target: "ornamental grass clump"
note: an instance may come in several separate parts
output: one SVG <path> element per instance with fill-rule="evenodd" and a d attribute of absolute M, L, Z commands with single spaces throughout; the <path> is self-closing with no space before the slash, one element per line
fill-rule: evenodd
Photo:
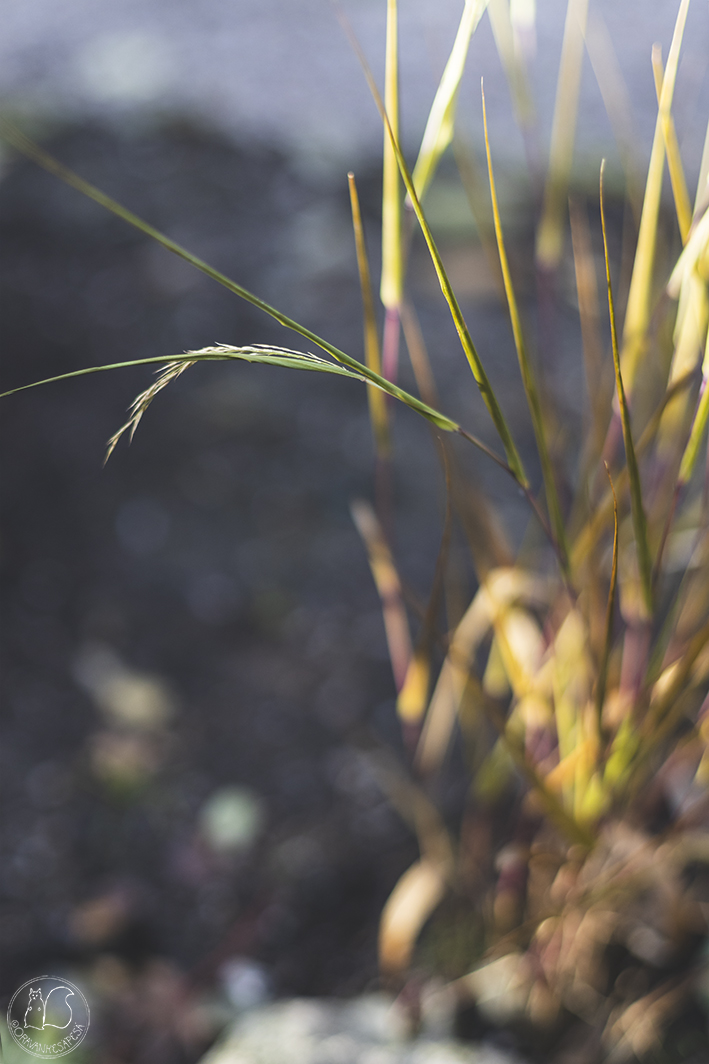
<path fill-rule="evenodd" d="M 395 886 L 381 917 L 380 958 L 383 976 L 393 986 L 406 984 L 412 973 L 438 974 L 461 1010 L 473 1006 L 486 1022 L 535 1032 L 547 1060 L 606 1061 L 706 1059 L 706 1022 L 689 1022 L 701 999 L 709 900 L 709 545 L 706 438 L 709 409 L 709 130 L 694 201 L 690 196 L 672 119 L 672 100 L 689 0 L 681 0 L 665 65 L 658 47 L 652 54 L 659 110 L 643 194 L 627 157 L 628 218 L 637 215 L 637 238 L 627 287 L 616 290 L 609 247 L 602 163 L 593 211 L 569 194 L 587 1 L 569 0 L 550 153 L 534 252 L 542 317 L 549 319 L 558 269 L 570 234 L 583 345 L 577 357 L 584 361 L 588 390 L 585 429 L 569 463 L 538 365 L 518 304 L 505 245 L 482 93 L 489 202 L 481 206 L 464 145 L 455 142 L 456 105 L 470 40 L 487 8 L 526 142 L 532 137 L 530 97 L 507 3 L 468 0 L 412 170 L 399 144 L 397 2 L 387 0 L 386 80 L 382 97 L 347 24 L 384 125 L 381 300 L 384 326 L 381 340 L 355 178 L 348 178 L 364 313 L 365 358 L 357 360 L 225 277 L 77 176 L 5 122 L 0 129 L 8 143 L 283 324 L 322 353 L 250 344 L 225 344 L 121 365 L 157 363 L 161 374 L 134 402 L 128 421 L 109 442 L 109 455 L 124 432 L 131 434 L 159 391 L 200 360 L 241 360 L 340 375 L 367 385 L 376 456 L 377 506 L 359 500 L 351 507 L 382 603 L 407 763 L 373 754 L 382 785 L 417 833 L 421 855 Z M 443 154 L 453 142 L 463 181 L 480 216 L 491 206 L 492 227 L 479 226 L 495 251 L 536 445 L 535 457 L 522 453 L 485 367 L 493 355 L 478 351 L 426 218 L 426 197 Z M 390 399 L 397 399 L 428 420 L 437 438 L 447 493 L 445 524 L 430 603 L 417 613 L 408 608 L 392 542 L 388 467 L 395 444 Z M 429 359 L 406 287 L 407 256 L 415 228 L 421 230 L 465 357 L 498 437 L 496 448 L 442 412 L 435 385 L 435 354 Z M 528 503 L 530 526 L 517 558 L 507 549 L 493 505 L 466 481 L 451 440 L 461 436 L 516 484 Z M 448 545 L 456 523 L 468 534 L 477 590 L 461 617 L 448 625 L 441 605 L 452 568 Z M 454 830 L 435 804 L 436 784 L 452 745 L 461 749 L 469 774 L 469 797 Z M 658 251 L 665 168 L 669 176 L 679 256 L 668 262 Z M 402 334 L 413 367 L 418 395 L 396 384 Z M 593 240 L 604 252 L 598 271 Z"/>

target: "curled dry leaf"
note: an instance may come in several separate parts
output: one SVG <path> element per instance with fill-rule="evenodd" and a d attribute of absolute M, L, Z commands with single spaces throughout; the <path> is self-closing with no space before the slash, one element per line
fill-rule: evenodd
<path fill-rule="evenodd" d="M 410 964 L 415 944 L 421 930 L 445 895 L 447 888 L 444 866 L 423 857 L 413 864 L 398 881 L 386 904 L 381 917 L 379 933 L 379 955 L 381 971 L 386 975 L 394 976 L 404 972 Z"/>

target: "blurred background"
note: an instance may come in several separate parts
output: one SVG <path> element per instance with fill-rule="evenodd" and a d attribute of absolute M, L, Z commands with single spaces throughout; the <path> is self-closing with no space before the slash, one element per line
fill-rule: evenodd
<path fill-rule="evenodd" d="M 389 802 L 379 765 L 404 761 L 379 603 L 349 510 L 351 500 L 374 495 L 366 393 L 351 382 L 252 366 L 209 365 L 192 369 L 156 400 L 130 448 L 123 443 L 103 469 L 105 442 L 125 419 L 126 405 L 152 380 L 148 368 L 82 378 L 5 399 L 1 427 L 2 709 L 0 719 L 0 997 L 40 970 L 70 972 L 96 1003 L 93 1060 L 195 1061 L 233 1012 L 275 995 L 351 995 L 377 985 L 376 932 L 380 907 L 417 850 L 412 833 Z M 375 271 L 379 220 L 381 127 L 333 4 L 322 0 L 15 0 L 4 7 L 0 54 L 1 107 L 68 165 L 214 266 L 355 356 L 361 358 L 361 314 L 345 174 L 356 171 Z M 3 389 L 84 366 L 173 353 L 214 343 L 300 345 L 280 327 L 50 176 L 3 150 L 0 192 L 0 323 Z M 597 83 L 600 79 L 642 166 L 648 154 L 656 115 L 649 49 L 659 39 L 667 52 L 676 10 L 667 0 L 591 0 L 588 53 L 597 60 L 609 35 L 618 61 L 599 69 L 585 56 L 574 179 L 593 207 L 600 157 L 619 169 L 613 130 Z M 430 216 L 480 350 L 523 442 L 531 446 L 522 397 L 510 383 L 516 358 L 509 328 L 453 168 L 445 169 L 430 196 Z M 473 39 L 460 105 L 461 128 L 478 153 L 481 142 L 479 79 L 484 76 L 511 250 L 527 262 L 538 193 L 486 17 Z M 436 453 L 426 424 L 404 410 L 396 413 L 396 555 L 413 600 L 426 598 L 440 540 L 445 500 Z M 455 0 L 401 3 L 403 140 L 414 154 L 463 8 Z M 409 281 L 429 347 L 445 411 L 493 442 L 423 249 L 414 247 Z M 534 140 L 543 159 L 547 152 L 566 4 L 516 0 L 517 47 L 526 52 L 537 108 Z M 692 182 L 700 161 L 708 96 L 709 10 L 699 3 L 691 9 L 675 97 L 675 125 Z M 346 0 L 343 6 L 379 79 L 383 70 L 384 0 Z M 508 517 L 520 513 L 518 497 L 476 455 L 460 456 Z M 581 410 L 580 363 L 560 358 L 554 384 L 567 414 Z M 451 818 L 459 811 L 467 785 L 453 762 L 435 797 Z M 558 352 L 576 350 L 576 309 L 569 299 L 559 319 Z M 464 544 L 458 542 L 461 603 L 473 590 Z M 522 292 L 531 295 L 534 281 L 519 267 Z"/>

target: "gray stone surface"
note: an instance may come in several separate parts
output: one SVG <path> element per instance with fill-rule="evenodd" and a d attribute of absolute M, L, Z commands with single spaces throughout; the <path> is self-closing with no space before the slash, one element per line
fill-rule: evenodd
<path fill-rule="evenodd" d="M 402 1018 L 389 997 L 371 994 L 347 1002 L 299 999 L 272 1004 L 247 1013 L 235 1023 L 226 1037 L 203 1058 L 202 1064 L 522 1064 L 518 1058 L 491 1046 L 469 1046 L 450 1039 L 423 1036 L 413 1041 L 407 1039 Z"/>
<path fill-rule="evenodd" d="M 261 139 L 287 149 L 308 165 L 350 165 L 379 151 L 382 130 L 361 71 L 328 0 L 5 0 L 0 41 L 0 104 L 79 118 L 117 114 L 146 115 L 165 111 L 191 114 L 240 139 Z M 679 0 L 590 0 L 590 25 L 606 24 L 628 89 L 633 114 L 632 127 L 644 152 L 648 151 L 655 117 L 655 97 L 650 62 L 651 44 L 660 41 L 666 57 Z M 416 145 L 462 9 L 461 0 L 402 0 L 400 18 L 405 140 Z M 523 160 L 522 143 L 513 121 L 509 96 L 486 16 L 472 44 L 462 103 L 465 124 L 478 140 L 481 133 L 479 78 L 485 76 L 493 142 L 498 159 Z M 699 162 L 708 106 L 709 6 L 695 0 L 690 10 L 676 96 L 677 129 L 691 169 Z M 536 54 L 530 53 L 542 146 L 549 135 L 566 0 L 544 0 L 537 5 Z M 613 150 L 611 130 L 588 58 L 584 60 L 579 138 L 582 158 Z M 385 0 L 342 0 L 377 75 L 382 71 Z"/>

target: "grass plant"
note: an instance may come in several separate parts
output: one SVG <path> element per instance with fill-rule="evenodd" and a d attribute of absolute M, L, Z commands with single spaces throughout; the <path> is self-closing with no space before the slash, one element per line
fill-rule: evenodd
<path fill-rule="evenodd" d="M 286 326 L 325 355 L 274 347 L 224 345 L 119 364 L 159 364 L 161 374 L 134 402 L 128 421 L 109 442 L 108 454 L 138 423 L 161 389 L 200 360 L 241 360 L 338 375 L 367 384 L 378 463 L 387 463 L 395 446 L 386 395 L 425 417 L 437 435 L 449 502 L 431 600 L 416 626 L 407 605 L 383 501 L 352 507 L 380 595 L 409 764 L 381 763 L 381 783 L 417 833 L 421 856 L 398 882 L 381 916 L 381 972 L 394 984 L 405 982 L 430 946 L 455 998 L 502 1022 L 545 1032 L 545 1059 L 580 1062 L 700 1059 L 709 1044 L 694 1028 L 672 1035 L 700 994 L 709 899 L 709 553 L 706 430 L 709 413 L 709 148 L 705 150 L 693 208 L 674 130 L 672 101 L 689 0 L 681 0 L 666 64 L 654 53 L 658 111 L 628 291 L 614 290 L 601 167 L 594 221 L 578 199 L 571 202 L 571 235 L 589 393 L 587 427 L 575 467 L 560 455 L 559 418 L 550 414 L 532 343 L 524 327 L 509 267 L 485 115 L 485 147 L 494 230 L 506 300 L 542 476 L 536 485 L 486 370 L 426 219 L 425 198 L 443 154 L 454 140 L 457 97 L 470 41 L 488 5 L 486 0 L 466 0 L 453 49 L 436 94 L 416 163 L 410 170 L 399 139 L 397 1 L 387 0 L 386 74 L 383 100 L 349 27 L 384 128 L 381 298 L 384 326 L 381 346 L 355 178 L 349 184 L 365 326 L 365 361 L 354 358 L 213 269 L 76 175 L 3 120 L 0 133 L 10 145 Z M 500 442 L 497 450 L 439 409 L 434 374 L 405 286 L 413 226 L 420 228 L 466 359 Z M 550 153 L 535 247 L 541 298 L 547 299 L 568 240 L 567 207 L 588 3 L 569 0 Z M 516 559 L 506 546 L 493 505 L 465 480 L 449 441 L 462 436 L 513 479 L 529 503 L 533 532 Z M 511 5 L 490 0 L 490 17 L 526 138 L 531 137 L 533 108 Z M 453 570 L 447 546 L 455 524 L 467 533 L 478 591 L 450 626 L 443 618 L 443 589 Z M 469 800 L 454 831 L 432 798 L 449 751 L 457 743 L 469 769 Z M 665 162 L 670 174 L 680 255 L 673 263 L 658 252 Z M 401 325 L 421 394 L 415 396 L 395 383 Z M 472 931 L 465 948 L 446 951 L 452 912 Z M 631 218 L 637 203 L 636 161 L 625 157 Z M 592 232 L 602 236 L 604 278 L 597 275 Z M 117 366 L 92 367 L 51 378 L 58 380 Z M 596 32 L 594 69 L 603 66 Z"/>

